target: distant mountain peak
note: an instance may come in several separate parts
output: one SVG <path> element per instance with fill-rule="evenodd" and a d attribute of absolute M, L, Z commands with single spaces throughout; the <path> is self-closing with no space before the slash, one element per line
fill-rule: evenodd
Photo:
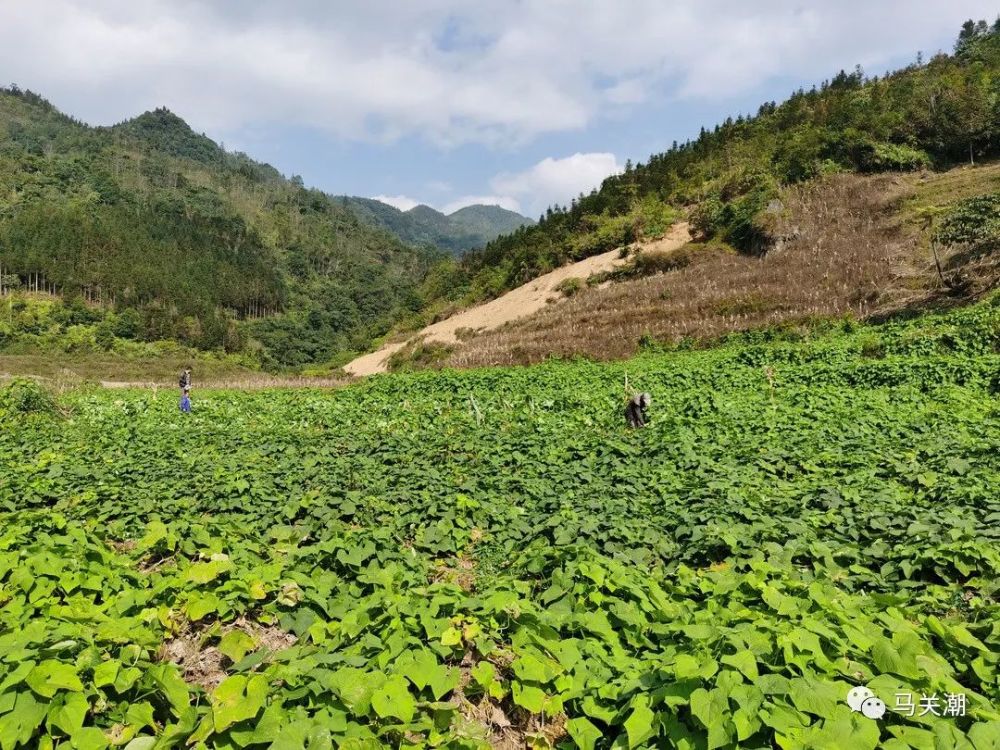
<path fill-rule="evenodd" d="M 499 217 L 516 217 L 527 218 L 516 212 L 496 204 L 472 204 L 458 209 L 447 215 L 451 218 L 461 215 L 469 215 L 473 214 L 477 215 Z"/>
<path fill-rule="evenodd" d="M 161 106 L 114 126 L 112 130 L 124 133 L 147 142 L 159 150 L 176 156 L 194 159 L 203 163 L 216 163 L 224 152 L 217 143 L 203 134 L 196 133 L 184 119 L 166 107 Z"/>
<path fill-rule="evenodd" d="M 405 211 L 373 198 L 366 198 L 343 196 L 342 200 L 364 222 L 385 229 L 406 243 L 415 246 L 432 245 L 456 255 L 468 250 L 483 246 L 500 235 L 510 234 L 522 226 L 533 224 L 533 220 L 496 205 L 475 204 L 461 208 L 447 215 L 422 203 Z"/>
<path fill-rule="evenodd" d="M 402 213 L 416 217 L 420 216 L 438 218 L 436 217 L 446 218 L 445 214 L 425 204 L 419 204 Z"/>
<path fill-rule="evenodd" d="M 168 123 L 183 129 L 192 130 L 187 122 L 181 117 L 165 106 L 161 106 L 152 110 L 148 110 L 128 121 L 132 123 L 141 122 L 145 122 Z"/>

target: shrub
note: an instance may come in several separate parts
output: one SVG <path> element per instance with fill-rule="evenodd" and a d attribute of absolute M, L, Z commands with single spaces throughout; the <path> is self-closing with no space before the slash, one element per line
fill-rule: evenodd
<path fill-rule="evenodd" d="M 126 308 L 113 319 L 113 334 L 119 338 L 128 339 L 136 339 L 140 336 L 142 328 L 142 318 L 139 312 L 133 308 Z"/>
<path fill-rule="evenodd" d="M 662 349 L 662 345 L 657 340 L 654 335 L 648 332 L 644 332 L 640 337 L 638 341 L 638 345 L 639 349 L 645 352 L 657 351 Z"/>
<path fill-rule="evenodd" d="M 931 159 L 925 151 L 904 145 L 873 141 L 855 131 L 846 134 L 842 142 L 833 147 L 835 154 L 855 167 L 858 171 L 870 173 L 892 171 L 911 171 L 931 167 Z"/>
<path fill-rule="evenodd" d="M 53 317 L 68 326 L 73 325 L 86 325 L 94 323 L 100 320 L 102 316 L 102 310 L 89 308 L 79 295 L 75 295 L 60 305 L 57 305 L 53 311 Z"/>
<path fill-rule="evenodd" d="M 881 337 L 874 333 L 861 337 L 860 342 L 860 350 L 863 357 L 874 359 L 882 359 L 886 356 L 885 345 Z"/>
<path fill-rule="evenodd" d="M 584 285 L 583 281 L 577 277 L 568 277 L 559 282 L 554 289 L 565 297 L 572 297 L 582 290 Z"/>
<path fill-rule="evenodd" d="M 65 329 L 53 343 L 57 343 L 64 352 L 86 352 L 93 351 L 95 347 L 95 328 L 90 326 L 82 325 L 72 325 Z"/>
<path fill-rule="evenodd" d="M 44 413 L 51 414 L 56 412 L 56 402 L 50 393 L 36 382 L 28 379 L 17 378 L 0 387 L 0 411 L 15 414 Z"/>
<path fill-rule="evenodd" d="M 960 244 L 978 247 L 990 244 L 1000 244 L 1000 192 L 974 197 L 961 201 L 946 214 L 934 236 L 937 241 L 947 245 Z"/>
<path fill-rule="evenodd" d="M 635 256 L 631 263 L 631 275 L 638 277 L 654 275 L 671 271 L 687 266 L 691 262 L 693 255 L 686 247 L 675 251 L 641 252 Z"/>
<path fill-rule="evenodd" d="M 656 238 L 662 237 L 676 221 L 678 214 L 675 208 L 664 202 L 654 195 L 650 195 L 643 199 L 638 209 L 643 234 L 647 237 Z"/>
<path fill-rule="evenodd" d="M 101 349 L 105 351 L 110 351 L 114 348 L 115 342 L 115 335 L 110 321 L 105 321 L 97 326 L 94 336 L 95 343 Z"/>
<path fill-rule="evenodd" d="M 714 192 L 708 195 L 693 211 L 690 219 L 691 225 L 696 235 L 703 239 L 720 238 L 742 252 L 755 255 L 763 254 L 773 242 L 771 227 L 772 217 L 765 211 L 771 200 L 778 197 L 778 184 L 773 176 L 760 170 L 750 169 L 737 172 L 727 177 Z"/>
<path fill-rule="evenodd" d="M 876 143 L 873 147 L 867 163 L 860 165 L 863 171 L 913 171 L 930 167 L 931 159 L 925 151 L 898 144 Z"/>
<path fill-rule="evenodd" d="M 591 215 L 583 217 L 582 223 L 593 227 L 592 231 L 573 237 L 570 242 L 569 251 L 570 257 L 574 259 L 582 259 L 608 251 L 635 241 L 639 234 L 637 226 L 639 219 L 634 215 L 614 216 L 603 215 Z"/>
<path fill-rule="evenodd" d="M 822 134 L 819 130 L 809 127 L 801 127 L 789 134 L 787 138 L 778 144 L 773 160 L 776 171 L 785 182 L 793 183 L 811 179 L 819 172 L 820 156 L 824 146 Z"/>
<path fill-rule="evenodd" d="M 673 251 L 641 251 L 635 254 L 629 262 L 613 270 L 591 275 L 587 280 L 588 286 L 593 286 L 609 280 L 617 282 L 675 271 L 690 265 L 698 254 L 710 250 L 725 252 L 734 252 L 733 248 L 721 242 L 690 242 Z M 660 299 L 668 299 L 669 295 Z"/>
<path fill-rule="evenodd" d="M 707 240 L 714 236 L 722 225 L 723 203 L 717 195 L 710 195 L 695 206 L 690 215 L 689 222 L 692 232 L 695 236 Z"/>
<path fill-rule="evenodd" d="M 439 342 L 426 342 L 421 340 L 396 352 L 390 356 L 386 363 L 389 370 L 395 372 L 421 369 L 441 365 L 453 351 L 453 347 Z"/>

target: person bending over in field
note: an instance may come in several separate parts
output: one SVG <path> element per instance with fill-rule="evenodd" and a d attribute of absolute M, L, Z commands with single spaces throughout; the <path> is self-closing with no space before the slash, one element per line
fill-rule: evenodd
<path fill-rule="evenodd" d="M 646 426 L 646 411 L 651 403 L 651 394 L 647 393 L 640 393 L 631 398 L 626 406 L 625 413 L 627 423 L 632 429 Z"/>

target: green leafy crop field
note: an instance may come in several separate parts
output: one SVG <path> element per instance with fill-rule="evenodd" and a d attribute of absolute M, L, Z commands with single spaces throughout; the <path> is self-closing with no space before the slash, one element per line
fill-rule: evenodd
<path fill-rule="evenodd" d="M 181 415 L 173 393 L 78 391 L 54 401 L 21 382 L 0 389 L 0 748 L 329 748 L 423 747 L 946 748 L 1000 748 L 1000 524 L 1000 303 L 987 303 L 878 327 L 833 325 L 800 341 L 779 332 L 743 335 L 711 350 L 651 353 L 625 363 L 562 362 L 521 369 L 392 375 L 336 391 L 196 392 L 194 414 Z M 634 386 L 654 393 L 649 428 L 626 431 L 622 414 L 624 371 Z M 851 710 L 845 696 L 854 686 L 867 686 L 887 707 L 881 720 Z"/>

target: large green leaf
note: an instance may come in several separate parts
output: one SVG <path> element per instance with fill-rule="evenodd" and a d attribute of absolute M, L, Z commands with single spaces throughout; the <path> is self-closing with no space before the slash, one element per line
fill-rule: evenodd
<path fill-rule="evenodd" d="M 532 713 L 540 713 L 544 710 L 546 703 L 546 695 L 544 691 L 535 686 L 525 685 L 515 681 L 512 685 L 513 699 L 514 703 Z"/>
<path fill-rule="evenodd" d="M 690 698 L 691 713 L 695 716 L 708 731 L 708 749 L 722 747 L 731 742 L 732 738 L 730 727 L 730 714 L 727 697 L 720 689 L 709 690 L 699 689 L 693 692 Z"/>
<path fill-rule="evenodd" d="M 268 690 L 266 677 L 259 675 L 254 675 L 248 678 L 242 675 L 233 675 L 225 679 L 212 691 L 212 711 L 215 732 L 221 732 L 238 722 L 254 718 L 265 705 Z"/>
<path fill-rule="evenodd" d="M 416 702 L 408 690 L 406 680 L 401 676 L 390 676 L 382 686 L 372 694 L 371 703 L 376 713 L 383 718 L 394 717 L 408 724 L 413 718 L 416 708 Z"/>
<path fill-rule="evenodd" d="M 83 691 L 83 684 L 79 678 L 77 668 L 71 664 L 47 660 L 34 667 L 26 678 L 27 684 L 38 694 L 47 697 L 53 697 L 59 690 L 78 691 Z"/>
<path fill-rule="evenodd" d="M 629 748 L 638 747 L 656 734 L 655 719 L 655 714 L 648 706 L 648 699 L 641 695 L 633 704 L 632 710 L 626 719 L 624 725 L 627 735 Z"/>
<path fill-rule="evenodd" d="M 89 704 L 86 698 L 80 693 L 71 693 L 66 695 L 59 701 L 53 705 L 49 712 L 49 723 L 71 737 L 80 731 L 89 708 Z"/>
<path fill-rule="evenodd" d="M 566 730 L 577 746 L 583 750 L 594 750 L 597 741 L 601 739 L 602 735 L 600 731 L 594 724 L 584 717 L 576 717 L 568 720 L 566 724 Z"/>

